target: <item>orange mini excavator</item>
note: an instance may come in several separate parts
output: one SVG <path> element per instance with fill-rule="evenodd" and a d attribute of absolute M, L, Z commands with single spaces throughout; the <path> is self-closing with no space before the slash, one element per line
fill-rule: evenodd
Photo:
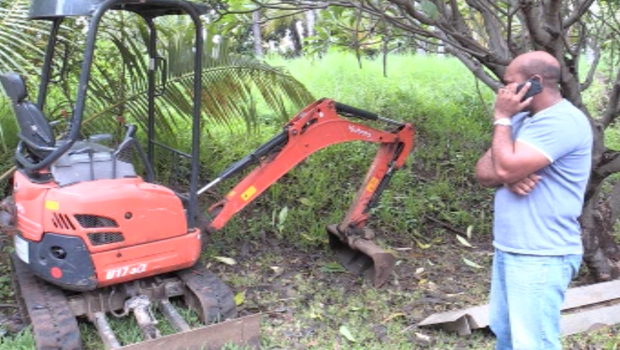
<path fill-rule="evenodd" d="M 14 174 L 12 195 L 4 200 L 0 212 L 0 229 L 13 237 L 16 252 L 12 257 L 15 287 L 21 311 L 32 324 L 37 350 L 82 350 L 77 318 L 85 318 L 95 325 L 106 349 L 122 348 L 107 318 L 111 314 L 118 317 L 133 313 L 146 341 L 129 345 L 122 349 L 216 349 L 229 342 L 257 347 L 260 339 L 258 315 L 237 319 L 232 290 L 198 262 L 201 251 L 201 240 L 208 231 L 221 229 L 234 214 L 241 210 L 293 167 L 312 153 L 334 144 L 352 141 L 379 143 L 378 152 L 352 205 L 341 224 L 328 226 L 330 245 L 335 248 L 344 265 L 359 273 L 368 273 L 377 287 L 385 282 L 394 267 L 395 258 L 374 244 L 372 232 L 365 227 L 370 208 L 376 204 L 394 172 L 403 165 L 413 146 L 414 130 L 412 126 L 327 99 L 317 101 L 308 106 L 286 124 L 282 132 L 230 167 L 200 190 L 198 184 L 200 137 L 200 93 L 194 93 L 194 106 L 191 155 L 155 141 L 155 100 L 158 94 L 155 71 L 166 66 L 154 47 L 158 37 L 152 19 L 167 15 L 190 15 L 195 27 L 195 47 L 194 92 L 201 91 L 203 31 L 199 16 L 207 12 L 207 7 L 180 0 L 31 0 L 31 19 L 52 21 L 51 31 L 37 103 L 29 102 L 23 78 L 15 73 L 1 74 L 0 81 L 12 103 L 20 130 L 15 157 L 18 170 Z M 148 52 L 150 61 L 148 99 L 149 108 L 145 151 L 137 139 L 137 127 L 129 125 L 123 140 L 116 148 L 105 144 L 110 135 L 81 136 L 81 129 L 97 31 L 102 15 L 110 10 L 132 11 L 146 19 L 150 33 Z M 66 16 L 90 16 L 75 110 L 63 136 L 57 137 L 43 111 L 59 27 Z M 185 193 L 161 184 L 152 171 L 158 149 L 188 159 L 190 172 Z M 199 227 L 197 198 L 201 193 L 251 166 L 256 167 L 220 201 L 209 208 L 207 227 Z M 184 305 L 193 310 L 207 326 L 192 330 L 175 306 Z M 152 308 L 156 308 L 179 333 L 161 337 Z M 354 122 L 351 118 L 388 123 L 392 130 L 384 131 Z"/>

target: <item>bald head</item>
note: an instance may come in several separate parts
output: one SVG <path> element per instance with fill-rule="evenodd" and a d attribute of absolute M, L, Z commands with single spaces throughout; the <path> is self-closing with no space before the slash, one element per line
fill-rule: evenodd
<path fill-rule="evenodd" d="M 548 53 L 543 51 L 533 51 L 518 56 L 511 62 L 506 71 L 506 75 L 513 74 L 518 74 L 524 81 L 535 75 L 542 77 L 544 87 L 557 89 L 557 85 L 561 77 L 561 70 L 560 65 L 557 59 Z"/>

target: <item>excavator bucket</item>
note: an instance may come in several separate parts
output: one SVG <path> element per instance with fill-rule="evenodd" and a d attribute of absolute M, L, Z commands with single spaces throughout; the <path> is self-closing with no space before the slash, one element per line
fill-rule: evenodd
<path fill-rule="evenodd" d="M 329 225 L 327 229 L 330 247 L 334 252 L 339 262 L 350 271 L 358 275 L 362 275 L 367 279 L 371 280 L 375 287 L 379 287 L 385 283 L 394 269 L 396 261 L 395 256 L 377 246 L 371 239 L 372 235 L 367 234 L 356 236 L 350 236 L 345 234 L 339 230 L 338 225 Z M 366 233 L 370 230 L 365 229 Z"/>

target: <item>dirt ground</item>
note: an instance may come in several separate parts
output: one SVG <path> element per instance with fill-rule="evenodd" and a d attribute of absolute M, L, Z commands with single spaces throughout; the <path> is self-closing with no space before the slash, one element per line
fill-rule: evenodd
<path fill-rule="evenodd" d="M 258 313 L 264 313 L 262 327 L 263 349 L 492 349 L 495 340 L 488 330 L 479 330 L 471 337 L 461 337 L 433 329 L 418 328 L 417 323 L 434 313 L 465 308 L 486 303 L 490 284 L 490 270 L 493 249 L 489 239 L 470 240 L 471 247 L 467 247 L 458 241 L 453 234 L 446 234 L 443 240 L 436 239 L 428 246 L 421 247 L 414 242 L 380 233 L 378 243 L 398 256 L 398 262 L 395 271 L 386 284 L 380 288 L 375 288 L 367 281 L 344 270 L 336 261 L 326 242 L 312 247 L 305 247 L 285 242 L 268 233 L 264 233 L 257 239 L 233 242 L 217 235 L 211 237 L 211 248 L 205 257 L 205 264 L 235 290 L 240 316 Z M 585 349 L 616 349 L 618 328 L 611 327 L 599 331 L 593 336 L 576 336 L 565 340 L 565 347 L 570 350 Z M 15 307 L 9 281 L 5 279 L 0 286 L 1 304 L 0 326 L 6 337 L 24 327 Z M 2 256 L 2 277 L 9 275 L 6 259 L 8 249 L 4 248 Z M 234 264 L 225 263 L 217 257 L 234 258 Z"/>

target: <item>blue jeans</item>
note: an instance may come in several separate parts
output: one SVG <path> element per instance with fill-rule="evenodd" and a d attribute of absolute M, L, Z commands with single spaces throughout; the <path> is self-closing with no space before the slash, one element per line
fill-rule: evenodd
<path fill-rule="evenodd" d="M 490 316 L 490 326 L 497 339 L 496 350 L 561 350 L 560 333 L 560 314 L 565 292 L 572 278 L 577 275 L 581 263 L 582 255 L 547 256 L 526 255 L 510 253 L 496 249 L 493 262 L 493 273 L 491 291 Z"/>

